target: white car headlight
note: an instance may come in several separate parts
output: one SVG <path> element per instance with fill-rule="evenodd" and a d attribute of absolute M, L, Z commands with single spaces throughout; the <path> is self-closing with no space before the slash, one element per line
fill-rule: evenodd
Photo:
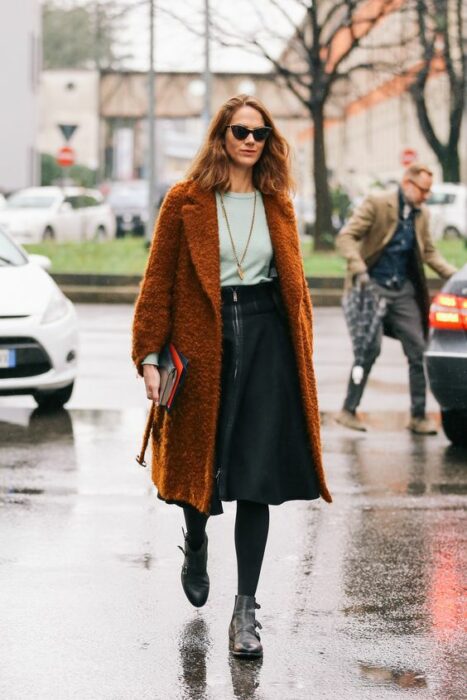
<path fill-rule="evenodd" d="M 53 294 L 49 301 L 41 321 L 42 324 L 52 323 L 64 317 L 68 310 L 68 303 L 67 299 L 60 290 L 57 289 Z"/>

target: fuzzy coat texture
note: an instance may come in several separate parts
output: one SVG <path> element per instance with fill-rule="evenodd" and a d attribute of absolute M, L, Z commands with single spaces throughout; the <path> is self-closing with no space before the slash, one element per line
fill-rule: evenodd
<path fill-rule="evenodd" d="M 184 385 L 170 414 L 160 407 L 156 408 L 152 436 L 152 478 L 162 499 L 186 502 L 202 512 L 209 513 L 213 482 L 216 430 L 220 404 L 222 337 L 220 263 L 217 210 L 214 192 L 202 190 L 195 180 L 178 182 L 167 194 L 157 219 L 153 242 L 134 314 L 132 358 L 142 376 L 142 360 L 151 352 L 158 352 L 169 339 L 190 361 Z M 312 358 L 312 306 L 303 268 L 300 246 L 293 206 L 289 198 L 282 195 L 263 195 L 265 211 L 274 251 L 280 286 L 296 357 L 303 403 L 313 458 L 322 498 L 328 502 L 332 500 L 326 484 L 322 463 L 318 401 Z"/>
<path fill-rule="evenodd" d="M 394 235 L 398 226 L 399 206 L 398 191 L 389 193 L 369 195 L 342 229 L 336 239 L 336 247 L 347 261 L 347 273 L 345 288 L 350 289 L 355 274 L 366 272 L 377 260 Z M 413 283 L 416 291 L 416 298 L 421 314 L 425 335 L 427 335 L 428 329 L 429 295 L 422 263 L 428 264 L 441 278 L 448 278 L 457 271 L 455 267 L 448 263 L 436 249 L 431 238 L 429 226 L 429 215 L 427 206 L 422 206 L 420 212 L 415 218 L 415 233 L 416 245 L 409 266 L 409 277 Z"/>

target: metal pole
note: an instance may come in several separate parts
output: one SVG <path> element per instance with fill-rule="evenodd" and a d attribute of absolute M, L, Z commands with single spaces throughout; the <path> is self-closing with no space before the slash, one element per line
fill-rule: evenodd
<path fill-rule="evenodd" d="M 204 52 L 205 56 L 204 77 L 205 92 L 204 93 L 204 101 L 202 117 L 204 128 L 206 129 L 211 119 L 211 107 L 212 85 L 212 77 L 210 65 L 210 11 L 209 0 L 205 0 L 205 11 Z"/>
<path fill-rule="evenodd" d="M 149 0 L 150 45 L 149 58 L 148 87 L 148 124 L 149 138 L 148 167 L 148 186 L 149 190 L 148 207 L 148 221 L 146 229 L 146 240 L 151 242 L 154 222 L 156 213 L 157 195 L 156 188 L 157 184 L 156 171 L 155 138 L 155 80 L 154 57 L 155 13 L 155 0 Z"/>

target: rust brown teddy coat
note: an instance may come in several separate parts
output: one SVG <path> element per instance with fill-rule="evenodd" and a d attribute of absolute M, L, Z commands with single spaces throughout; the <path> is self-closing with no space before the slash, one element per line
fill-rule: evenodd
<path fill-rule="evenodd" d="M 170 414 L 160 407 L 156 409 L 152 435 L 152 478 L 162 499 L 186 502 L 208 514 L 212 494 L 216 431 L 220 400 L 222 337 L 219 237 L 215 192 L 201 189 L 196 181 L 188 180 L 174 185 L 166 196 L 157 220 L 153 242 L 134 315 L 132 356 L 138 370 L 142 375 L 142 360 L 150 353 L 159 351 L 169 339 L 190 361 L 184 385 Z M 299 240 L 293 207 L 289 198 L 281 195 L 264 195 L 263 199 L 274 252 L 281 290 L 296 356 L 303 402 L 313 458 L 322 496 L 328 503 L 332 500 L 326 484 L 322 463 L 319 414 L 315 378 L 312 360 L 312 309 L 308 287 L 304 275 Z"/>

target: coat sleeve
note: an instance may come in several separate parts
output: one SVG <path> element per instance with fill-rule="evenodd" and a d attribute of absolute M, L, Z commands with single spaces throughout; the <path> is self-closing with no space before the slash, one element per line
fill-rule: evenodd
<path fill-rule="evenodd" d="M 336 239 L 336 247 L 338 251 L 347 261 L 348 271 L 353 275 L 366 272 L 367 266 L 360 253 L 360 242 L 370 231 L 375 220 L 376 211 L 372 197 L 367 197 L 356 210 L 348 222 L 341 230 Z"/>
<path fill-rule="evenodd" d="M 422 256 L 423 262 L 433 269 L 441 278 L 448 278 L 457 271 L 457 268 L 450 264 L 445 259 L 436 249 L 431 236 L 429 226 L 429 216 L 426 212 L 424 221 L 423 238 L 424 248 L 422 252 Z"/>
<path fill-rule="evenodd" d="M 181 223 L 181 212 L 183 193 L 183 187 L 181 183 L 176 185 L 167 193 L 157 218 L 149 256 L 135 308 L 132 338 L 132 358 L 140 375 L 142 375 L 142 363 L 148 354 L 159 351 L 170 338 L 171 324 L 172 297 L 178 257 Z"/>

